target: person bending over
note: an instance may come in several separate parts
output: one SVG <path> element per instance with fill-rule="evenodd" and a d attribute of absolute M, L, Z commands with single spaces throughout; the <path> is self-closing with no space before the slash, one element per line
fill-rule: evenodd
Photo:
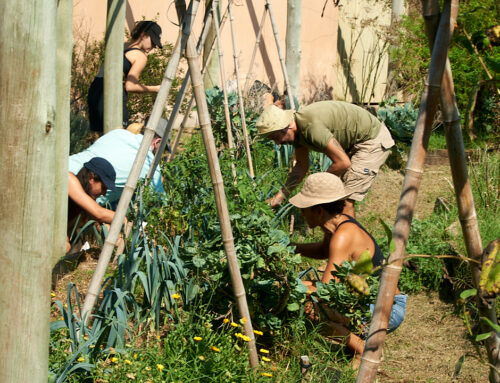
<path fill-rule="evenodd" d="M 357 261 L 367 249 L 370 253 L 374 267 L 381 266 L 384 260 L 384 256 L 373 237 L 352 217 L 343 213 L 346 200 L 350 194 L 346 191 L 340 178 L 328 172 L 311 174 L 306 180 L 300 192 L 289 200 L 290 203 L 299 208 L 310 228 L 320 227 L 324 233 L 323 241 L 317 243 L 295 244 L 297 253 L 310 258 L 321 259 L 327 259 L 327 264 L 321 282 L 327 284 L 334 278 L 331 272 L 345 261 Z M 333 335 L 345 338 L 346 344 L 355 354 L 362 354 L 364 347 L 364 340 L 352 333 L 347 329 L 348 319 L 338 314 L 333 316 L 333 321 L 327 324 Z M 395 330 L 404 319 L 407 295 L 402 294 L 397 290 L 389 323 L 389 331 Z M 306 281 L 305 283 L 311 293 L 316 289 L 314 282 Z M 331 321 L 332 316 L 328 316 Z"/>
<path fill-rule="evenodd" d="M 327 171 L 342 178 L 345 188 L 351 193 L 345 204 L 344 212 L 352 216 L 355 214 L 354 206 L 355 202 L 363 200 L 374 180 L 380 168 L 384 163 L 389 155 L 394 142 L 387 127 L 369 112 L 358 106 L 344 102 L 336 101 L 320 101 L 301 108 L 296 112 L 292 110 L 283 110 L 273 105 L 265 109 L 255 124 L 259 134 L 279 144 L 293 144 L 296 162 L 289 174 L 284 187 L 269 201 L 272 207 L 278 206 L 303 180 L 309 169 L 309 150 L 325 153 L 333 162 Z"/>
<path fill-rule="evenodd" d="M 80 214 L 84 216 L 78 221 L 79 227 L 90 217 L 102 223 L 111 223 L 114 217 L 114 212 L 99 205 L 95 200 L 100 196 L 105 194 L 107 189 L 116 190 L 115 183 L 116 174 L 112 165 L 104 158 L 94 157 L 84 164 L 83 168 L 75 175 L 69 171 L 68 196 L 68 233 L 66 245 L 67 253 L 71 247 L 69 237 Z"/>

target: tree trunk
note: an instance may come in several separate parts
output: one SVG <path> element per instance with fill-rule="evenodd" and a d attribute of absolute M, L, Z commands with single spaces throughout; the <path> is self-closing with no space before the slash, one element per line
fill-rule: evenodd
<path fill-rule="evenodd" d="M 287 7 L 287 19 L 286 42 L 286 66 L 291 88 L 294 96 L 298 97 L 300 93 L 300 75 L 301 45 L 302 6 L 302 0 L 288 0 Z"/>
<path fill-rule="evenodd" d="M 392 51 L 397 47 L 392 43 L 396 41 L 396 36 L 392 36 L 391 42 L 391 46 L 389 48 L 388 62 L 387 77 L 387 83 L 385 93 L 387 97 L 392 96 L 394 92 L 395 88 L 394 74 L 394 64 L 391 59 Z M 406 13 L 405 2 L 404 0 L 392 0 L 391 19 L 391 31 L 393 33 L 398 24 L 401 20 L 402 16 Z"/>
<path fill-rule="evenodd" d="M 203 50 L 203 62 L 206 62 L 206 69 L 204 79 L 204 83 L 205 89 L 210 89 L 214 87 L 219 85 L 218 77 L 219 63 L 219 57 L 217 49 L 218 49 L 217 44 L 215 47 L 215 54 L 211 55 L 212 46 L 216 38 L 216 34 L 213 22 L 212 24 L 211 22 L 208 32 L 204 45 Z M 219 23 L 220 21 L 220 4 L 218 1 L 216 16 Z M 206 12 L 209 13 L 211 12 L 207 1 L 207 7 Z M 207 59 L 210 54 L 211 58 Z"/>
<path fill-rule="evenodd" d="M 53 249 L 55 200 L 54 196 L 56 137 L 55 127 L 56 119 L 56 1 L 43 0 L 27 2 L 15 0 L 1 0 L 0 13 L 3 18 L 0 28 L 0 157 L 2 163 L 0 170 L 0 245 L 0 337 L 2 344 L 0 351 L 0 382 L 15 382 L 46 383 L 48 379 L 48 354 L 51 270 Z"/>
<path fill-rule="evenodd" d="M 114 129 L 122 128 L 123 122 L 123 58 L 124 36 L 125 10 L 126 0 L 108 0 L 108 7 L 106 23 L 105 49 L 104 68 L 104 134 Z"/>
<path fill-rule="evenodd" d="M 56 154 L 54 195 L 57 202 L 55 206 L 54 219 L 54 254 L 53 261 L 55 262 L 65 255 L 67 224 L 68 180 L 68 159 L 70 140 L 70 99 L 71 77 L 71 64 L 73 44 L 72 19 L 73 15 L 73 1 L 69 0 L 59 0 L 57 10 L 57 55 L 56 62 L 57 100 L 56 131 Z"/>

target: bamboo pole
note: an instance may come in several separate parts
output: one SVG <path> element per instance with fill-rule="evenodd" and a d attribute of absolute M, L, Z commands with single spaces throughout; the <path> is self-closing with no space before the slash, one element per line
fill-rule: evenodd
<path fill-rule="evenodd" d="M 445 0 L 444 9 L 432 54 L 428 77 L 422 96 L 419 112 L 406 171 L 395 223 L 393 230 L 393 237 L 395 244 L 395 251 L 391 253 L 388 266 L 384 267 L 381 277 L 381 281 L 368 336 L 366 342 L 357 379 L 357 382 L 366 383 L 374 381 L 379 363 L 386 334 L 386 330 L 401 269 L 417 195 L 423 173 L 425 157 L 440 94 L 440 87 L 446 62 L 449 43 L 452 35 L 458 8 L 457 0 Z"/>
<path fill-rule="evenodd" d="M 55 170 L 56 178 L 54 188 L 54 193 L 57 202 L 55 206 L 54 217 L 54 248 L 53 261 L 54 263 L 64 256 L 66 248 L 66 244 L 68 196 L 68 157 L 70 142 L 70 99 L 71 77 L 71 62 L 73 46 L 72 18 L 73 12 L 73 1 L 69 0 L 60 0 L 57 5 L 57 24 L 56 71 L 57 103 L 56 108 L 57 112 L 56 117 L 56 147 L 55 152 L 58 157 L 55 164 Z"/>
<path fill-rule="evenodd" d="M 212 6 L 212 11 L 217 44 L 217 49 L 219 57 L 219 64 L 220 80 L 222 85 L 223 95 L 223 99 L 227 133 L 228 146 L 231 153 L 231 166 L 233 177 L 233 182 L 237 183 L 236 182 L 237 175 L 235 166 L 234 161 L 234 155 L 233 148 L 234 148 L 232 132 L 232 123 L 230 115 L 226 86 L 225 70 L 224 66 L 222 45 L 220 37 L 220 31 L 219 27 L 216 13 L 216 9 Z"/>
<path fill-rule="evenodd" d="M 302 0 L 287 0 L 287 17 L 286 40 L 285 46 L 286 48 L 286 62 L 287 74 L 290 81 L 290 86 L 294 95 L 300 95 L 300 62 L 302 53 L 301 46 L 302 14 Z"/>
<path fill-rule="evenodd" d="M 248 94 L 248 92 L 251 86 L 250 85 L 252 71 L 256 55 L 257 50 L 260 44 L 263 28 L 268 10 L 267 6 L 265 6 L 263 12 L 259 26 L 259 28 L 256 39 L 256 43 L 255 43 L 250 62 L 249 67 L 246 78 L 244 89 L 244 92 L 245 98 Z"/>
<path fill-rule="evenodd" d="M 469 262 L 474 286 L 478 287 L 481 269 L 481 260 L 483 251 L 481 237 L 479 230 L 471 185 L 469 179 L 458 108 L 456 102 L 452 73 L 450 63 L 447 59 L 441 90 L 441 107 L 444 123 L 451 169 L 461 225 L 468 256 L 478 262 Z M 440 16 L 438 0 L 422 0 L 424 18 L 426 26 L 426 33 L 431 50 L 432 49 Z M 492 334 L 486 341 L 486 346 L 490 367 L 490 382 L 499 382 L 500 360 L 499 356 L 500 344 L 500 334 L 494 330 Z M 480 311 L 480 315 L 486 317 L 497 325 L 497 317 L 495 309 L 494 299 L 483 297 L 476 302 Z M 493 329 L 484 327 L 483 332 L 489 332 Z"/>
<path fill-rule="evenodd" d="M 238 94 L 239 110 L 241 118 L 241 126 L 243 134 L 245 149 L 247 156 L 247 160 L 249 169 L 249 173 L 253 180 L 254 176 L 255 177 L 252 158 L 250 149 L 248 133 L 246 125 L 246 119 L 245 115 L 243 98 L 240 84 L 239 75 L 238 59 L 237 54 L 236 41 L 234 29 L 234 20 L 231 3 L 229 2 L 228 4 L 230 19 L 233 53 L 235 73 Z"/>
<path fill-rule="evenodd" d="M 104 134 L 114 129 L 121 128 L 123 124 L 123 92 L 122 88 L 123 74 L 123 49 L 124 43 L 123 39 L 124 29 L 126 0 L 108 0 L 107 16 L 106 21 L 105 52 L 104 67 L 104 115 L 103 120 Z"/>
<path fill-rule="evenodd" d="M 2 197 L 0 201 L 0 337 L 2 345 L 0 349 L 0 382 L 10 383 L 15 382 L 44 383 L 48 381 L 50 294 L 52 259 L 54 244 L 54 211 L 57 201 L 54 192 L 57 134 L 54 127 L 56 122 L 56 2 L 43 0 L 26 2 L 17 0 L 1 0 L 0 5 L 2 20 L 0 27 L 0 151 L 0 192 Z"/>
<path fill-rule="evenodd" d="M 198 60 L 199 60 L 192 37 L 189 37 L 186 49 L 186 54 L 192 78 L 193 92 L 195 96 L 202 135 L 205 146 L 215 197 L 220 223 L 223 242 L 233 286 L 240 314 L 246 320 L 243 325 L 246 334 L 250 339 L 248 346 L 250 361 L 252 368 L 257 368 L 259 364 L 255 342 L 255 337 L 252 326 L 243 283 L 238 265 L 231 225 L 226 199 L 222 175 L 220 169 L 215 142 L 212 131 L 209 113 L 203 83 L 203 78 Z M 176 5 L 182 3 L 184 0 L 176 0 Z"/>
<path fill-rule="evenodd" d="M 178 146 L 180 142 L 181 137 L 193 106 L 194 106 L 194 96 L 192 96 L 188 104 L 188 106 L 184 115 L 183 121 L 181 123 L 177 134 L 171 149 L 171 152 L 167 160 L 167 163 L 171 161 L 175 156 L 176 151 Z M 210 59 L 212 55 L 215 50 L 215 40 L 213 40 L 210 52 L 205 61 L 202 71 L 202 75 L 205 75 L 206 71 L 206 64 Z M 221 30 L 227 19 L 228 12 L 227 8 L 222 18 L 219 27 L 220 31 Z M 182 96 L 180 91 L 178 97 L 184 97 L 184 93 Z"/>
<path fill-rule="evenodd" d="M 291 109 L 295 109 L 295 101 L 291 86 L 289 80 L 285 62 L 282 51 L 281 46 L 279 39 L 277 27 L 272 9 L 271 0 L 266 0 L 266 5 L 268 8 L 271 22 L 276 44 L 277 49 L 280 61 L 284 79 L 285 85 L 287 92 Z"/>
<path fill-rule="evenodd" d="M 156 98 L 150 118 L 146 127 L 145 133 L 132 168 L 123 191 L 113 220 L 98 261 L 95 272 L 92 277 L 84 303 L 82 313 L 85 323 L 87 323 L 91 312 L 97 299 L 105 272 L 109 263 L 115 244 L 118 239 L 122 224 L 123 224 L 128 206 L 136 187 L 138 179 L 148 151 L 155 134 L 155 130 L 161 117 L 162 111 L 167 99 L 170 88 L 175 76 L 180 59 L 180 53 L 185 46 L 187 41 L 186 36 L 190 34 L 191 30 L 191 25 L 199 5 L 199 1 L 192 1 L 190 4 L 190 10 L 182 24 L 182 28 L 167 66 L 158 94 Z"/>

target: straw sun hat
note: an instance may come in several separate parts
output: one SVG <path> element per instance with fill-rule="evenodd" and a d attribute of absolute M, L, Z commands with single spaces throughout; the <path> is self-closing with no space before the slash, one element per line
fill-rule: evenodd
<path fill-rule="evenodd" d="M 335 175 L 327 172 L 322 172 L 318 173 L 314 173 L 307 178 L 302 188 L 298 194 L 288 200 L 289 202 L 295 206 L 301 208 L 305 208 L 320 204 L 328 203 L 343 199 L 352 193 L 346 193 L 342 180 Z"/>
<path fill-rule="evenodd" d="M 257 127 L 259 135 L 266 135 L 273 132 L 286 128 L 293 121 L 294 117 L 294 110 L 283 110 L 274 105 L 271 105 L 264 110 L 261 115 L 258 119 L 255 126 Z"/>

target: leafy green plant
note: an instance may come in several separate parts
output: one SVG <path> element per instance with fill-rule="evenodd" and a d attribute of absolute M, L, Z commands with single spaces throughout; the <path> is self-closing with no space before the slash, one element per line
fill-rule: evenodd
<path fill-rule="evenodd" d="M 377 112 L 379 119 L 383 121 L 390 131 L 392 136 L 395 140 L 406 144 L 410 144 L 412 140 L 416 122 L 418 115 L 418 110 L 409 102 L 399 106 L 396 97 L 391 97 L 391 98 L 383 102 Z"/>

